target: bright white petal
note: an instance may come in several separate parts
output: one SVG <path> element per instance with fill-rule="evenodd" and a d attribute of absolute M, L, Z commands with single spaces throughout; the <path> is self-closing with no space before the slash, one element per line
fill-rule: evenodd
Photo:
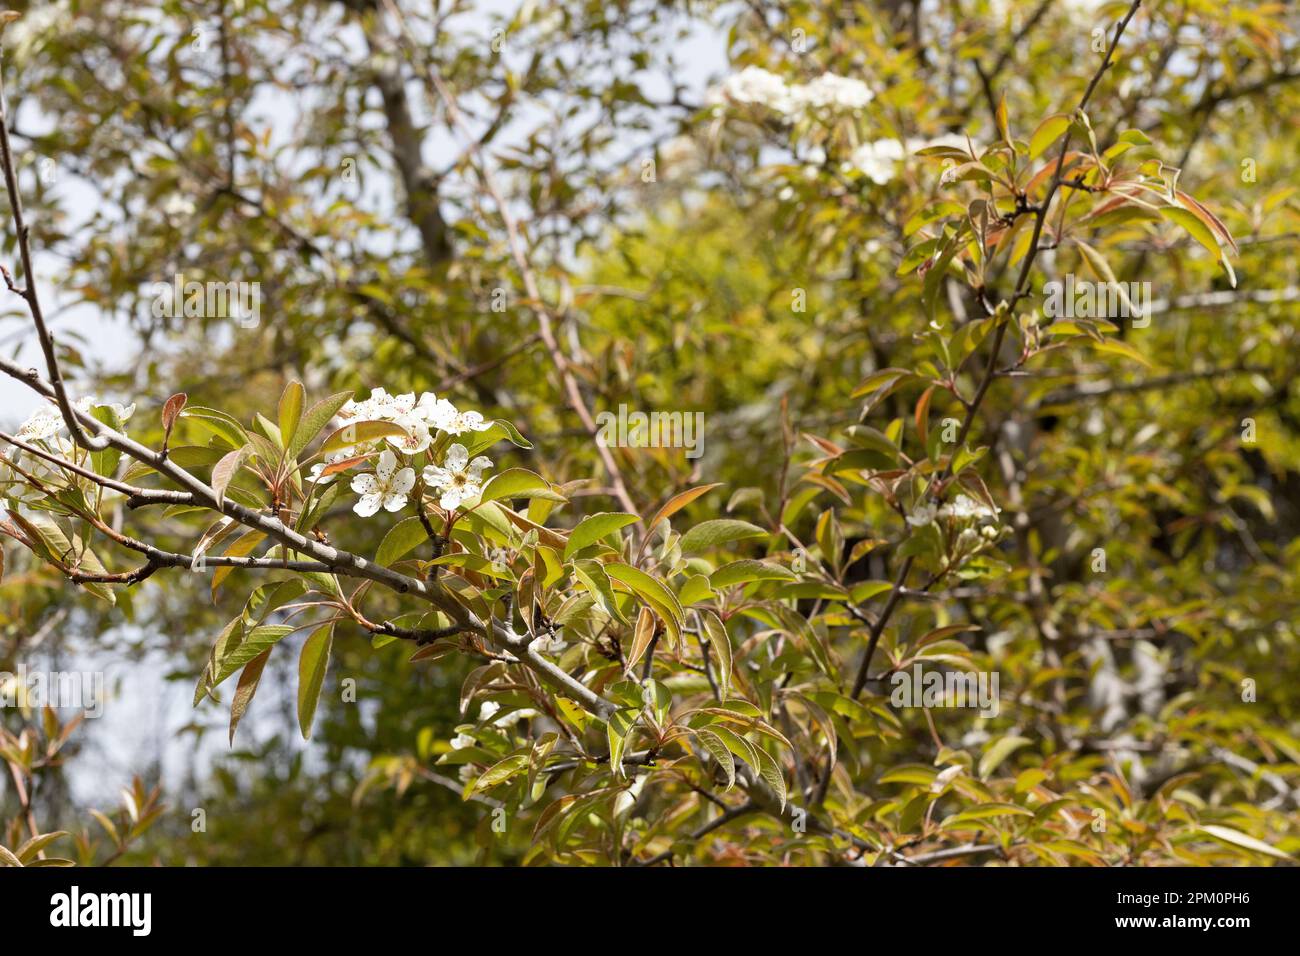
<path fill-rule="evenodd" d="M 380 485 L 375 476 L 371 474 L 362 474 L 354 477 L 351 483 L 351 489 L 355 492 L 362 495 L 373 495 L 378 493 L 380 489 Z"/>
<path fill-rule="evenodd" d="M 447 469 L 453 472 L 458 472 L 463 471 L 468 460 L 468 453 L 466 447 L 456 442 L 449 447 L 444 464 Z"/>
<path fill-rule="evenodd" d="M 448 488 L 443 494 L 440 500 L 440 504 L 443 509 L 450 511 L 455 509 L 459 506 L 461 499 L 460 491 L 455 488 Z"/>
<path fill-rule="evenodd" d="M 483 470 L 494 466 L 491 460 L 484 456 L 478 456 L 468 465 L 467 472 L 471 479 L 477 482 Z"/>
<path fill-rule="evenodd" d="M 383 498 L 383 505 L 386 510 L 390 512 L 395 512 L 401 510 L 407 504 L 407 496 L 404 494 L 398 494 L 390 493 Z"/>
<path fill-rule="evenodd" d="M 363 517 L 367 517 L 374 514 L 378 511 L 380 504 L 380 496 L 377 494 L 365 494 L 355 504 L 353 509 L 356 514 Z"/>
<path fill-rule="evenodd" d="M 409 467 L 401 469 L 396 475 L 388 487 L 389 494 L 400 495 L 404 497 L 408 494 L 414 485 L 415 477 L 414 470 Z"/>
<path fill-rule="evenodd" d="M 451 482 L 452 478 L 451 473 L 440 466 L 429 465 L 424 468 L 422 473 L 425 482 L 430 485 L 436 488 L 443 488 Z"/>

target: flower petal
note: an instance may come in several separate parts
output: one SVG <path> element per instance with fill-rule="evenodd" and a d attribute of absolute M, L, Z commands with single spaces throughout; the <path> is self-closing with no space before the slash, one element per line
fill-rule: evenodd
<path fill-rule="evenodd" d="M 468 453 L 466 447 L 458 443 L 454 443 L 449 447 L 444 464 L 447 469 L 454 472 L 458 472 L 463 471 L 468 460 Z"/>

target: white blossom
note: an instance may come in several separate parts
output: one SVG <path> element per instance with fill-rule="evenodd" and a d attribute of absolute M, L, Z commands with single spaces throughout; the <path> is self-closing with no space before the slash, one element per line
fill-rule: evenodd
<path fill-rule="evenodd" d="M 437 429 L 447 434 L 458 435 L 468 431 L 484 431 L 491 427 L 492 423 L 484 420 L 483 416 L 477 411 L 460 412 L 451 402 L 445 399 L 435 399 L 432 393 L 424 393 L 414 411 L 429 427 Z"/>
<path fill-rule="evenodd" d="M 964 494 L 959 494 L 953 501 L 943 506 L 939 511 L 940 516 L 953 518 L 959 520 L 996 520 L 998 512 Z"/>
<path fill-rule="evenodd" d="M 484 469 L 492 467 L 492 463 L 486 456 L 478 456 L 469 462 L 467 449 L 457 442 L 449 447 L 443 466 L 427 465 L 423 471 L 424 480 L 430 486 L 441 491 L 440 506 L 449 511 L 459 507 L 462 503 L 476 501 L 481 492 L 481 474 Z"/>
<path fill-rule="evenodd" d="M 389 394 L 383 387 L 371 389 L 370 397 L 361 402 L 347 401 L 339 412 L 339 416 L 346 420 L 371 421 L 369 420 L 393 421 L 412 412 L 416 405 L 414 392 L 395 396 Z"/>
<path fill-rule="evenodd" d="M 721 86 L 721 94 L 733 103 L 759 105 L 783 113 L 789 111 L 792 105 L 791 94 L 784 80 L 779 76 L 759 67 L 751 65 L 725 79 Z"/>
<path fill-rule="evenodd" d="M 163 209 L 164 214 L 170 218 L 180 218 L 192 216 L 197 211 L 194 203 L 177 194 L 172 194 L 164 204 Z"/>
<path fill-rule="evenodd" d="M 477 745 L 475 738 L 463 732 L 461 732 L 451 739 L 450 744 L 453 749 L 458 750 Z"/>
<path fill-rule="evenodd" d="M 862 144 L 851 154 L 850 164 L 878 185 L 884 185 L 894 178 L 896 171 L 896 164 L 904 158 L 905 152 L 903 145 L 897 139 L 884 139 Z"/>
<path fill-rule="evenodd" d="M 922 527 L 932 524 L 938 511 L 935 505 L 927 503 L 923 503 L 915 507 L 911 515 L 907 516 L 907 523 L 915 527 Z"/>
<path fill-rule="evenodd" d="M 50 439 L 64 429 L 64 421 L 58 406 L 51 403 L 38 408 L 18 430 L 17 437 L 25 441 Z M 73 404 L 77 411 L 87 415 L 93 407 L 107 407 L 113 411 L 119 423 L 123 423 L 130 419 L 136 407 L 134 404 L 124 406 L 118 403 L 103 403 L 90 396 L 76 400 Z"/>
<path fill-rule="evenodd" d="M 749 66 L 724 80 L 719 90 L 721 98 L 736 104 L 761 106 L 778 113 L 795 116 L 861 110 L 874 99 L 874 91 L 863 81 L 826 72 L 807 84 L 787 84 L 783 78 L 758 66 Z"/>
<path fill-rule="evenodd" d="M 794 85 L 790 90 L 790 99 L 795 110 L 804 112 L 821 110 L 842 111 L 861 110 L 874 99 L 874 92 L 867 84 L 857 79 L 825 73 L 808 84 Z"/>
<path fill-rule="evenodd" d="M 354 512 L 360 516 L 365 517 L 375 514 L 381 506 L 389 512 L 396 512 L 406 505 L 408 495 L 414 484 L 415 476 L 413 469 L 409 467 L 397 469 L 397 459 L 394 453 L 386 450 L 381 455 L 374 474 L 358 474 L 351 483 L 352 490 L 361 496 L 354 506 Z"/>
<path fill-rule="evenodd" d="M 418 454 L 428 448 L 431 442 L 431 437 L 428 425 L 412 411 L 393 420 L 395 424 L 405 429 L 407 434 L 403 436 L 388 436 L 387 441 L 394 447 L 408 455 Z"/>

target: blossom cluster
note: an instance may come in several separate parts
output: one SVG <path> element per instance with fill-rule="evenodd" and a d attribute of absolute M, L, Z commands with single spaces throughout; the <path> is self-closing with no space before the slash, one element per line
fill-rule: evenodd
<path fill-rule="evenodd" d="M 425 485 L 440 492 L 439 505 L 449 511 L 476 500 L 481 493 L 482 473 L 493 464 L 485 455 L 470 459 L 467 448 L 456 441 L 445 446 L 434 435 L 454 436 L 487 430 L 493 425 L 477 411 L 460 411 L 449 400 L 437 398 L 432 392 L 393 395 L 378 387 L 364 401 L 348 401 L 339 411 L 339 418 L 345 422 L 382 421 L 397 425 L 405 434 L 387 436 L 383 440 L 389 447 L 382 450 L 373 472 L 355 476 L 350 487 L 359 497 L 352 510 L 365 518 L 382 509 L 393 513 L 405 507 L 415 484 L 415 471 L 405 460 L 427 452 L 428 462 L 421 473 Z M 325 456 L 325 461 L 313 467 L 310 480 L 322 484 L 332 480 L 332 476 L 321 476 L 324 469 L 337 462 L 376 450 L 377 442 L 358 444 Z M 442 465 L 434 463 L 439 451 L 442 455 Z"/>
<path fill-rule="evenodd" d="M 825 73 L 807 84 L 787 84 L 783 78 L 757 66 L 750 66 L 724 80 L 720 88 L 721 97 L 733 103 L 760 106 L 792 118 L 825 112 L 842 112 L 862 109 L 874 99 L 874 91 L 861 80 Z"/>
<path fill-rule="evenodd" d="M 749 66 L 723 80 L 715 96 L 715 100 L 750 106 L 759 106 L 791 119 L 860 111 L 875 99 L 873 90 L 861 80 L 825 73 L 807 84 L 789 84 L 780 76 L 758 66 Z M 858 172 L 878 185 L 885 185 L 896 177 L 898 165 L 909 155 L 933 146 L 951 146 L 965 150 L 971 148 L 967 137 L 957 133 L 945 133 L 934 138 L 880 139 L 863 142 L 854 149 L 842 167 L 844 173 Z M 820 147 L 814 147 L 809 161 L 818 166 L 825 156 Z"/>
<path fill-rule="evenodd" d="M 16 437 L 26 442 L 55 440 L 55 444 L 64 450 L 70 450 L 72 444 L 69 440 L 61 438 L 60 434 L 65 428 L 65 423 L 60 410 L 56 404 L 50 403 L 39 408 L 19 427 Z M 74 409 L 84 414 L 89 414 L 94 407 L 107 407 L 112 409 L 119 423 L 123 423 L 131 417 L 135 410 L 135 405 L 124 406 L 117 403 L 101 403 L 95 397 L 86 396 L 73 402 Z"/>

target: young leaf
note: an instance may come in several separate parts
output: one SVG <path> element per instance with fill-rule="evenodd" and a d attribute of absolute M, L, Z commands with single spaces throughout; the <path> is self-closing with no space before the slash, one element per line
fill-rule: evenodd
<path fill-rule="evenodd" d="M 735 541 L 749 538 L 766 536 L 768 532 L 757 526 L 745 521 L 734 519 L 711 519 L 698 524 L 685 533 L 680 543 L 683 552 L 693 552 L 705 550 Z"/>
<path fill-rule="evenodd" d="M 298 706 L 298 719 L 304 739 L 310 739 L 315 714 L 331 652 L 334 623 L 329 622 L 316 629 L 302 646 L 299 663 Z"/>
<path fill-rule="evenodd" d="M 302 415 L 305 391 L 301 382 L 294 380 L 287 384 L 280 399 L 278 410 L 278 426 L 281 439 L 287 447 L 291 442 Z"/>
<path fill-rule="evenodd" d="M 603 512 L 586 517 L 571 532 L 563 553 L 565 561 L 584 548 L 600 540 L 609 534 L 642 519 L 637 515 L 619 512 Z"/>
<path fill-rule="evenodd" d="M 267 649 L 246 664 L 240 676 L 235 693 L 232 699 L 229 729 L 229 742 L 232 746 L 236 729 L 257 690 L 262 672 L 270 656 L 271 648 Z"/>
<path fill-rule="evenodd" d="M 291 440 L 286 440 L 288 458 L 295 460 L 301 452 L 322 430 L 352 396 L 352 391 L 338 392 L 316 403 L 302 415 Z"/>

